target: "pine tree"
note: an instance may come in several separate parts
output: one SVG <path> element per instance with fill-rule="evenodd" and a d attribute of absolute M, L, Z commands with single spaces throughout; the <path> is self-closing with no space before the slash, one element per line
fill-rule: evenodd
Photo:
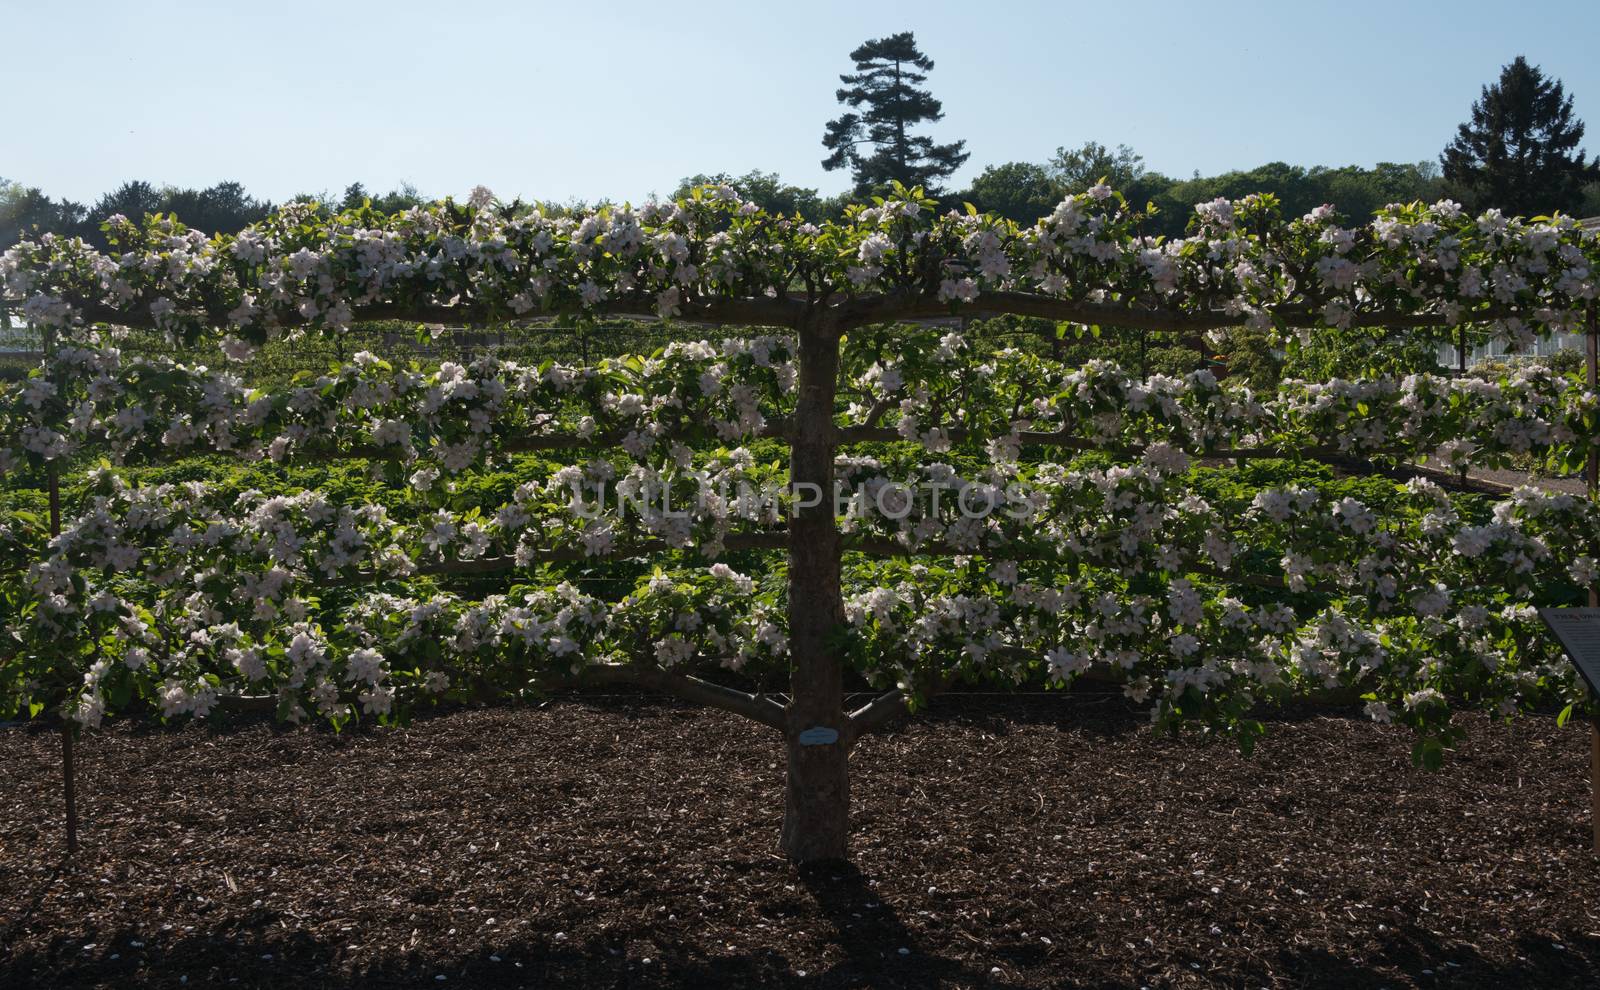
<path fill-rule="evenodd" d="M 1472 209 L 1498 208 L 1510 214 L 1529 216 L 1561 211 L 1574 214 L 1583 208 L 1583 186 L 1600 178 L 1600 162 L 1589 161 L 1579 148 L 1585 125 L 1572 114 L 1572 99 L 1564 93 L 1563 85 L 1520 56 L 1504 67 L 1497 83 L 1483 87 L 1481 98 L 1473 104 L 1471 120 L 1459 126 L 1458 135 L 1440 157 L 1448 192 Z"/>
<path fill-rule="evenodd" d="M 962 141 L 936 145 L 929 136 L 909 133 L 917 124 L 936 122 L 943 118 L 942 103 L 921 87 L 935 63 L 919 51 L 912 32 L 905 32 L 867 41 L 850 54 L 858 72 L 839 76 L 846 87 L 838 90 L 835 98 L 852 109 L 828 123 L 822 144 L 832 152 L 821 164 L 829 170 L 850 167 L 858 194 L 865 194 L 896 180 L 908 186 L 921 186 L 931 191 L 969 158 Z"/>

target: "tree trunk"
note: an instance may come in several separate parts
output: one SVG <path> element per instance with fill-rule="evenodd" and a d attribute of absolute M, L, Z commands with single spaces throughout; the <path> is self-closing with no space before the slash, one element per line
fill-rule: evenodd
<path fill-rule="evenodd" d="M 802 863 L 847 857 L 849 801 L 847 753 L 841 739 L 844 720 L 842 666 L 830 640 L 844 621 L 840 585 L 840 547 L 833 506 L 834 410 L 839 362 L 839 338 L 832 325 L 807 319 L 799 328 L 800 363 L 799 388 L 791 447 L 790 483 L 800 503 L 821 498 L 817 504 L 797 508 L 790 516 L 789 618 L 792 674 L 786 729 L 787 765 L 786 798 L 781 847 L 786 856 Z"/>

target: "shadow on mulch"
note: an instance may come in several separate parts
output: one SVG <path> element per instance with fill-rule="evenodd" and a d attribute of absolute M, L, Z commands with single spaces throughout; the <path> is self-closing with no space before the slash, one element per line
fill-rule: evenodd
<path fill-rule="evenodd" d="M 161 943 L 144 943 L 136 927 L 108 933 L 94 929 L 13 955 L 0 964 L 0 984 L 8 987 L 229 986 L 364 988 L 458 985 L 473 987 L 622 987 L 695 988 L 718 987 L 984 987 L 1029 986 L 1116 987 L 1134 985 L 1086 972 L 1074 977 L 1070 963 L 1063 974 L 1038 984 L 1009 975 L 1050 963 L 1050 954 L 1035 947 L 1014 947 L 996 954 L 1005 967 L 988 969 L 928 949 L 893 910 L 879 910 L 868 925 L 852 925 L 861 914 L 852 910 L 872 896 L 869 884 L 852 866 L 828 871 L 797 870 L 821 917 L 836 925 L 830 935 L 845 957 L 817 972 L 777 951 L 712 956 L 684 947 L 655 948 L 646 956 L 625 953 L 615 941 L 599 938 L 553 944 L 526 938 L 487 945 L 469 954 L 407 952 L 352 966 L 346 947 L 298 931 L 280 934 L 194 931 Z M 1592 987 L 1597 976 L 1591 960 L 1600 958 L 1600 939 L 1586 934 L 1563 946 L 1525 936 L 1515 940 L 1521 957 L 1505 963 L 1423 932 L 1395 932 L 1368 959 L 1356 960 L 1322 948 L 1280 949 L 1264 954 L 1259 984 L 1333 990 L 1403 986 Z M 1176 985 L 1192 981 L 1157 979 L 1143 985 Z M 1196 963 L 1192 983 L 1209 982 Z M 1256 978 L 1235 983 L 1230 976 L 1219 985 L 1252 985 Z"/>
<path fill-rule="evenodd" d="M 429 716 L 401 729 L 347 733 L 279 729 L 252 719 L 173 730 L 118 724 L 80 746 L 84 849 L 71 869 L 62 868 L 55 736 L 26 729 L 0 733 L 0 987 L 230 986 L 935 987 L 1574 987 L 1600 984 L 1600 886 L 1589 844 L 1586 736 L 1535 717 L 1508 727 L 1466 718 L 1467 740 L 1439 774 L 1410 767 L 1410 735 L 1341 714 L 1298 709 L 1274 719 L 1257 755 L 1151 735 L 1143 711 L 1112 695 L 951 698 L 858 749 L 853 759 L 853 863 L 797 869 L 774 854 L 781 807 L 782 753 L 772 732 L 737 719 L 636 698 L 593 697 Z"/>
<path fill-rule="evenodd" d="M 794 869 L 844 957 L 817 973 L 777 952 L 708 956 L 702 952 L 679 947 L 656 948 L 652 955 L 631 957 L 605 938 L 577 944 L 562 938 L 555 947 L 529 938 L 486 946 L 469 956 L 405 953 L 351 969 L 345 947 L 299 933 L 194 931 L 158 945 L 132 927 L 109 933 L 91 929 L 6 959 L 0 967 L 0 986 L 25 986 L 55 969 L 63 959 L 71 960 L 69 985 L 87 987 L 152 982 L 190 986 L 211 983 L 280 986 L 289 975 L 300 986 L 373 987 L 460 983 L 469 986 L 641 986 L 690 988 L 736 986 L 960 986 L 989 984 L 992 976 L 962 962 L 928 952 L 894 911 L 879 903 L 865 925 L 857 908 L 876 901 L 870 881 L 850 864 Z"/>

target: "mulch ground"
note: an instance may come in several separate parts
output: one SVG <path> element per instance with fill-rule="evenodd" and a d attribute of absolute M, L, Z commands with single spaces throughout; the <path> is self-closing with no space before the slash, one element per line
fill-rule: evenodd
<path fill-rule="evenodd" d="M 861 743 L 854 758 L 854 864 L 799 870 L 775 855 L 781 805 L 781 750 L 772 734 L 736 718 L 639 698 L 561 700 L 536 708 L 452 712 L 397 730 L 340 735 L 252 723 L 171 730 L 114 726 L 79 746 L 83 850 L 64 864 L 55 735 L 21 727 L 0 734 L 0 986 L 966 987 L 970 986 L 1561 987 L 1600 983 L 1600 863 L 1590 850 L 1587 731 L 1532 717 L 1509 727 L 1469 718 L 1469 737 L 1439 774 L 1411 768 L 1409 734 L 1329 711 L 1280 720 L 1251 759 L 1230 747 L 1156 738 L 1118 698 L 1059 696 L 1042 699 L 950 698 L 896 731 Z"/>

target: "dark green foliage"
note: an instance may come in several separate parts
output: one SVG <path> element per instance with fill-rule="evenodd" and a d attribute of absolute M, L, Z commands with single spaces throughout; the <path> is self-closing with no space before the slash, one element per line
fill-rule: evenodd
<path fill-rule="evenodd" d="M 137 220 L 156 213 L 174 215 L 187 226 L 208 234 L 233 233 L 266 217 L 275 208 L 271 202 L 251 197 L 237 181 L 224 181 L 204 189 L 157 186 L 142 180 L 131 180 L 102 196 L 90 208 L 68 200 L 54 201 L 40 189 L 0 179 L 0 249 L 45 232 L 81 237 L 103 250 L 109 246 L 99 226 L 111 215 L 119 214 Z M 366 201 L 380 213 L 393 213 L 431 201 L 408 183 L 381 195 L 370 195 L 359 182 L 346 187 L 342 201 L 323 194 L 305 194 L 295 199 L 315 202 L 331 211 L 360 208 Z"/>
<path fill-rule="evenodd" d="M 247 225 L 263 219 L 272 209 L 272 203 L 249 196 L 239 182 L 225 181 L 205 189 L 156 187 L 146 181 L 133 180 L 104 195 L 89 209 L 67 200 L 53 201 L 39 189 L 0 181 L 0 249 L 45 232 L 82 237 L 103 250 L 108 246 L 99 226 L 110 216 L 119 214 L 138 220 L 155 213 L 177 215 L 188 226 L 208 234 L 235 233 Z"/>
<path fill-rule="evenodd" d="M 86 215 L 83 205 L 64 200 L 57 203 L 36 187 L 25 187 L 18 183 L 0 180 L 0 250 L 38 231 L 63 232 L 79 227 Z"/>
<path fill-rule="evenodd" d="M 108 217 L 117 213 L 136 220 L 157 213 L 177 215 L 189 227 L 211 234 L 236 232 L 249 224 L 263 219 L 272 209 L 272 204 L 249 196 L 239 182 L 225 181 L 203 190 L 188 189 L 169 186 L 158 189 L 144 181 L 131 181 L 103 197 L 89 210 L 82 236 L 98 245 L 104 243 L 98 226 Z"/>
<path fill-rule="evenodd" d="M 1023 162 L 1013 162 L 985 168 L 962 197 L 982 211 L 994 213 L 1023 224 L 1030 224 L 1051 212 L 1064 196 L 1063 187 L 1057 176 L 1046 166 Z"/>
<path fill-rule="evenodd" d="M 141 180 L 131 180 L 124 183 L 114 190 L 103 195 L 90 210 L 89 220 L 96 225 L 112 215 L 119 214 L 138 220 L 149 214 L 161 212 L 161 194 L 151 183 Z"/>
<path fill-rule="evenodd" d="M 1140 198 L 1133 194 L 1139 182 L 1149 174 L 1140 155 L 1125 143 L 1113 150 L 1095 141 L 1089 141 L 1077 149 L 1059 147 L 1048 165 L 1065 193 L 1082 192 L 1102 181 L 1125 193 L 1132 202 Z"/>
<path fill-rule="evenodd" d="M 271 204 L 254 198 L 246 194 L 241 184 L 234 181 L 225 181 L 203 190 L 169 188 L 164 190 L 157 211 L 177 215 L 190 227 L 209 233 L 233 233 L 247 225 L 263 219 L 271 210 Z"/>
<path fill-rule="evenodd" d="M 1580 147 L 1585 125 L 1573 115 L 1572 98 L 1564 93 L 1563 84 L 1520 56 L 1504 67 L 1496 83 L 1484 87 L 1480 99 L 1472 104 L 1471 119 L 1459 125 L 1457 137 L 1446 147 L 1440 159 L 1450 192 L 1472 210 L 1496 208 L 1513 215 L 1540 215 L 1558 211 L 1573 214 L 1585 209 L 1585 185 L 1600 181 L 1600 163 L 1588 160 Z"/>
<path fill-rule="evenodd" d="M 1142 157 L 1124 144 L 1113 149 L 1092 140 L 1078 148 L 1059 148 L 1050 162 L 1043 164 L 1015 162 L 987 168 L 960 197 L 979 207 L 1028 225 L 1050 212 L 1064 196 L 1085 191 L 1102 180 L 1123 193 L 1131 204 L 1154 204 L 1156 213 L 1146 226 L 1148 233 L 1174 237 L 1183 235 L 1195 204 L 1223 197 L 1233 199 L 1263 191 L 1277 196 L 1286 216 L 1302 215 L 1323 204 L 1333 203 L 1350 223 L 1365 222 L 1389 203 L 1437 200 L 1444 192 L 1438 169 L 1432 162 L 1412 164 L 1380 163 L 1375 166 L 1305 167 L 1276 162 L 1248 170 L 1180 180 L 1146 169 Z"/>
<path fill-rule="evenodd" d="M 1221 351 L 1229 379 L 1242 382 L 1257 392 L 1274 392 L 1284 377 L 1285 354 L 1278 347 L 1271 333 L 1264 330 L 1254 330 L 1244 327 L 1234 327 L 1226 332 Z"/>
<path fill-rule="evenodd" d="M 380 195 L 372 194 L 367 191 L 362 183 L 356 182 L 348 185 L 337 208 L 347 210 L 359 208 L 365 203 L 370 203 L 371 207 L 381 213 L 390 214 L 427 203 L 429 199 L 421 194 L 415 186 L 409 183 L 403 183 L 396 189 Z"/>
<path fill-rule="evenodd" d="M 1353 165 L 1336 168 L 1306 167 L 1274 162 L 1246 171 L 1234 171 L 1211 177 L 1197 177 L 1160 186 L 1164 177 L 1146 175 L 1141 178 L 1160 212 L 1155 220 L 1160 233 L 1176 235 L 1183 231 L 1195 204 L 1223 197 L 1233 199 L 1260 192 L 1277 195 L 1284 217 L 1300 216 L 1323 204 L 1334 204 L 1349 224 L 1366 223 L 1376 211 L 1388 204 L 1437 200 L 1443 193 L 1436 166 L 1427 162 L 1412 164 L 1380 163 L 1369 169 Z"/>
<path fill-rule="evenodd" d="M 857 72 L 839 76 L 845 87 L 836 91 L 837 100 L 851 109 L 827 124 L 823 144 L 831 153 L 822 163 L 827 170 L 850 168 L 858 195 L 865 195 L 896 182 L 933 191 L 968 159 L 964 141 L 936 145 L 930 137 L 911 133 L 918 124 L 938 122 L 943 116 L 942 103 L 921 87 L 935 63 L 918 49 L 912 32 L 901 32 L 884 38 L 868 40 L 851 53 Z"/>
<path fill-rule="evenodd" d="M 1437 340 L 1427 335 L 1374 335 L 1359 331 L 1320 331 L 1303 340 L 1294 337 L 1288 342 L 1282 377 L 1321 382 L 1337 379 L 1354 379 L 1366 377 L 1402 377 L 1416 373 L 1439 373 Z"/>
<path fill-rule="evenodd" d="M 707 185 L 726 185 L 736 190 L 743 199 L 753 202 L 768 213 L 785 216 L 799 215 L 808 220 L 819 222 L 842 217 L 847 197 L 822 198 L 817 190 L 783 183 L 778 173 L 753 170 L 741 176 L 734 176 L 724 172 L 709 174 L 702 173 L 682 179 L 672 194 L 672 199 L 683 199 L 696 187 Z"/>
<path fill-rule="evenodd" d="M 1009 346 L 1072 364 L 1080 364 L 1097 359 L 1107 360 L 1145 376 L 1159 374 L 1180 377 L 1201 369 L 1219 370 L 1202 339 L 1196 336 L 1169 332 L 1131 330 L 1116 328 L 1089 328 L 1037 318 L 1007 315 L 975 323 L 969 338 L 980 351 Z"/>

